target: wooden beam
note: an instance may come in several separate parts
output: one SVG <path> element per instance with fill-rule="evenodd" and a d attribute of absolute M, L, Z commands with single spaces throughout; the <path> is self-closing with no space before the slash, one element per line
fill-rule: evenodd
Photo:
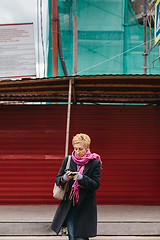
<path fill-rule="evenodd" d="M 160 92 L 148 91 L 122 91 L 124 90 L 116 91 L 107 91 L 103 90 L 95 91 L 91 91 L 77 90 L 77 94 L 87 94 L 89 96 L 95 94 L 99 95 L 97 94 L 111 95 L 123 95 L 123 94 L 127 95 L 125 94 L 130 95 L 142 95 L 140 94 L 145 95 L 160 95 Z"/>
<path fill-rule="evenodd" d="M 135 98 L 125 97 L 127 98 L 121 97 L 122 98 L 118 97 L 116 98 L 111 97 L 101 98 L 101 97 L 94 99 L 96 98 L 90 98 L 82 97 L 78 99 L 78 102 L 83 102 L 94 103 L 98 103 L 96 102 L 101 103 L 114 102 L 118 103 L 118 102 L 122 103 L 124 102 L 133 103 L 137 102 L 135 103 L 146 103 L 159 102 L 160 104 L 160 98 L 144 98 L 138 97 L 140 98 Z"/>
<path fill-rule="evenodd" d="M 145 75 L 147 76 L 143 75 L 91 75 L 87 76 L 76 76 L 76 80 L 87 79 L 94 79 L 98 80 L 96 79 L 102 80 L 100 79 L 105 80 L 103 79 L 108 80 L 106 79 L 111 80 L 135 80 L 139 81 L 144 80 L 160 80 L 159 75 Z"/>
<path fill-rule="evenodd" d="M 32 84 L 37 84 L 35 85 L 42 84 L 52 83 L 59 82 L 57 83 L 66 82 L 68 81 L 68 79 L 56 78 L 55 78 L 46 78 L 42 79 L 33 79 L 35 80 L 31 79 L 15 80 L 0 81 L 0 85 L 17 85 Z"/>
<path fill-rule="evenodd" d="M 24 93 L 20 92 L 9 93 L 5 92 L 0 92 L 0 96 L 25 96 L 23 95 L 28 96 L 41 96 L 45 95 L 49 94 L 47 95 L 53 95 L 51 96 L 55 95 L 57 96 L 68 95 L 68 91 L 67 90 L 65 91 L 60 92 L 54 91 L 39 91 L 23 92 Z"/>
<path fill-rule="evenodd" d="M 68 100 L 68 96 L 61 98 L 63 97 L 59 96 L 61 97 L 57 96 L 53 98 L 53 96 L 29 96 L 31 97 L 27 96 L 10 96 L 6 97 L 6 96 L 4 97 L 0 96 L 0 101 L 34 101 L 32 102 L 37 101 L 43 101 L 45 102 L 49 100 L 52 102 L 58 102 L 56 101 L 63 102 L 67 102 Z"/>
<path fill-rule="evenodd" d="M 155 90 L 160 88 L 160 85 L 153 85 L 131 84 L 76 84 L 76 87 L 77 91 L 84 91 L 79 89 L 81 89 L 81 88 L 85 89 L 86 88 L 102 88 L 104 92 L 106 87 L 108 92 L 109 90 L 108 88 L 116 88 L 143 88 L 143 92 L 145 88 L 149 90 L 150 87 L 152 90 L 152 92 L 154 88 Z M 43 89 L 47 89 L 45 88 L 53 89 L 58 88 L 56 89 L 64 88 L 68 88 L 68 82 L 65 83 L 67 84 L 55 84 L 57 85 L 52 84 L 34 85 L 30 84 L 29 86 L 25 84 L 23 84 L 19 85 L 19 84 L 10 85 L 4 84 L 6 85 L 0 85 L 0 91 L 7 91 L 22 90 Z M 87 90 L 88 94 L 90 92 L 94 92 L 91 90 Z M 75 91 L 75 84 L 73 84 L 74 91 Z M 123 89 L 119 90 L 124 92 Z M 133 91 L 136 92 L 138 91 Z"/>
<path fill-rule="evenodd" d="M 48 89 L 59 89 L 64 88 L 68 89 L 68 85 L 44 85 L 46 86 L 42 85 L 44 86 L 22 86 L 6 87 L 2 87 L 0 88 L 0 92 L 6 91 L 10 92 L 15 91 L 20 91 L 25 90 L 23 91 L 27 90 L 25 91 L 29 90 L 31 91 L 34 90 L 40 90 L 40 92 L 43 88 L 43 90 Z"/>
<path fill-rule="evenodd" d="M 130 88 L 128 87 L 133 88 L 160 88 L 160 84 L 136 84 L 138 83 L 134 84 L 112 84 L 114 83 L 110 84 L 109 83 L 101 84 L 96 83 L 90 84 L 85 83 L 87 84 L 76 83 L 76 87 L 79 88 L 83 87 L 84 88 L 102 87 L 103 88 L 116 87 L 120 88 L 123 87 Z"/>

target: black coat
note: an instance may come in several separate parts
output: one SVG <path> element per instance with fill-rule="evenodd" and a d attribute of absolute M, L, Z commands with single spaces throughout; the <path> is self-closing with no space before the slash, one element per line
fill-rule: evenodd
<path fill-rule="evenodd" d="M 82 180 L 77 181 L 83 187 L 79 187 L 79 202 L 76 209 L 74 227 L 74 233 L 75 238 L 80 238 L 95 237 L 97 234 L 97 213 L 96 194 L 96 190 L 100 187 L 101 164 L 98 159 L 91 159 L 85 166 Z M 51 228 L 54 231 L 58 234 L 62 226 L 65 226 L 65 220 L 71 206 L 72 201 L 68 199 L 71 189 L 71 187 L 74 182 L 73 180 L 69 180 L 69 189 L 67 195 L 67 200 L 62 200 L 57 210 L 52 223 Z M 66 157 L 63 161 L 62 165 L 58 174 L 56 180 L 57 185 L 62 185 L 60 178 L 64 175 L 65 171 L 66 163 L 69 157 Z M 77 166 L 75 162 L 71 158 L 70 171 L 77 171 Z"/>

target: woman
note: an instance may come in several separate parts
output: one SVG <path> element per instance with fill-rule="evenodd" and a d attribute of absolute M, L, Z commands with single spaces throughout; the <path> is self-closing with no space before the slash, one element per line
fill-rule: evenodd
<path fill-rule="evenodd" d="M 69 240 L 86 239 L 90 237 L 95 237 L 97 234 L 97 217 L 96 190 L 100 187 L 101 164 L 101 160 L 99 155 L 95 153 L 92 154 L 89 149 L 91 140 L 89 136 L 85 134 L 80 133 L 73 137 L 72 143 L 74 150 L 72 154 L 69 171 L 65 171 L 66 164 L 69 157 L 64 158 L 62 165 L 56 179 L 57 186 L 58 185 L 64 186 L 68 180 L 69 182 L 69 189 L 64 200 L 61 201 L 55 215 L 51 226 L 52 230 L 58 234 L 62 226 L 67 226 L 69 238 Z"/>

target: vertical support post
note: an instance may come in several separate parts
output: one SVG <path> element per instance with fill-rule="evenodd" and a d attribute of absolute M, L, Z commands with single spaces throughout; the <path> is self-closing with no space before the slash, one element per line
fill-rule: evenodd
<path fill-rule="evenodd" d="M 39 21 L 40 9 L 40 5 L 39 0 L 37 0 L 37 37 L 38 45 L 38 49 L 37 53 L 38 51 L 38 56 L 37 60 L 38 62 L 38 66 L 40 66 L 40 53 L 39 55 L 40 51 L 40 47 L 39 34 L 39 28 L 40 30 L 39 25 Z M 40 76 L 40 67 L 36 68 L 38 69 L 37 74 L 39 78 Z"/>
<path fill-rule="evenodd" d="M 158 46 L 159 52 L 159 76 L 160 74 L 160 42 Z"/>
<path fill-rule="evenodd" d="M 71 105 L 71 101 L 72 85 L 72 79 L 69 79 L 69 85 L 68 100 L 68 106 L 67 115 L 67 119 L 66 134 L 66 138 L 65 153 L 65 157 L 68 156 L 69 139 L 69 137 L 70 123 L 70 119 Z"/>
<path fill-rule="evenodd" d="M 74 16 L 73 22 L 74 20 L 73 27 L 73 76 L 77 74 L 77 29 L 78 17 L 76 16 Z"/>
<path fill-rule="evenodd" d="M 53 77 L 58 76 L 58 13 L 57 0 L 52 0 L 52 69 L 53 69 L 52 73 Z"/>
<path fill-rule="evenodd" d="M 143 17 L 143 31 L 144 45 L 143 49 L 144 63 L 144 73 L 146 76 L 147 72 L 147 67 L 146 69 L 147 65 L 147 54 L 148 56 L 147 51 L 147 17 L 146 4 L 147 6 L 146 0 L 144 0 L 143 3 L 144 10 Z"/>
<path fill-rule="evenodd" d="M 123 58 L 123 74 L 127 74 L 127 63 L 126 58 L 127 60 L 127 54 L 125 53 L 127 49 L 127 41 L 129 41 L 128 38 L 127 34 L 128 30 L 127 31 L 128 19 L 128 1 L 124 0 L 123 0 L 123 4 L 124 8 L 123 6 L 124 11 L 123 16 L 124 22 L 123 27 L 124 25 L 124 30 L 123 37 L 124 35 L 123 44 L 123 53 L 124 51 Z"/>
<path fill-rule="evenodd" d="M 74 79 L 69 79 L 69 87 L 68 98 L 68 102 L 67 119 L 66 136 L 66 141 L 65 152 L 65 156 L 68 156 L 69 139 L 70 122 L 71 105 L 72 86 L 72 83 L 74 83 Z M 77 73 L 77 16 L 74 16 L 74 22 L 73 26 L 74 24 L 73 31 L 73 75 L 76 75 Z"/>

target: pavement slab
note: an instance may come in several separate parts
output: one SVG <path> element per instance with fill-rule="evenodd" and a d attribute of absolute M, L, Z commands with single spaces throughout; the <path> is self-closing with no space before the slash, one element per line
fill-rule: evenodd
<path fill-rule="evenodd" d="M 8 237 L 0 237 L 0 240 L 68 240 L 68 237 L 60 236 L 29 236 L 25 237 L 27 236 L 18 236 L 20 237 L 15 236 L 12 236 Z M 97 236 L 99 237 L 91 238 L 89 239 L 92 240 L 160 240 L 160 237 L 153 236 L 147 237 L 130 236 Z"/>
<path fill-rule="evenodd" d="M 160 206 L 129 205 L 98 205 L 98 235 L 103 236 L 110 237 L 108 238 L 93 238 L 99 240 L 103 239 L 110 240 L 114 240 L 114 237 L 110 236 L 116 236 L 115 240 L 142 240 L 145 235 L 144 240 L 160 240 Z M 58 206 L 56 205 L 0 205 L 0 240 L 20 240 L 18 239 L 25 240 L 29 239 L 38 240 L 49 240 L 51 239 L 56 240 L 58 239 L 63 240 L 63 238 L 56 235 L 50 228 L 51 223 L 56 210 Z M 116 238 L 119 236 L 126 236 L 128 237 Z M 138 236 L 132 238 L 130 236 Z M 137 239 L 139 235 L 141 238 Z M 150 238 L 148 237 L 153 236 Z"/>
<path fill-rule="evenodd" d="M 155 206 L 135 205 L 98 205 L 98 221 L 101 222 L 160 222 L 160 206 Z M 1 205 L 0 208 L 0 222 L 48 222 L 52 221 L 52 219 L 58 206 L 56 205 Z"/>

